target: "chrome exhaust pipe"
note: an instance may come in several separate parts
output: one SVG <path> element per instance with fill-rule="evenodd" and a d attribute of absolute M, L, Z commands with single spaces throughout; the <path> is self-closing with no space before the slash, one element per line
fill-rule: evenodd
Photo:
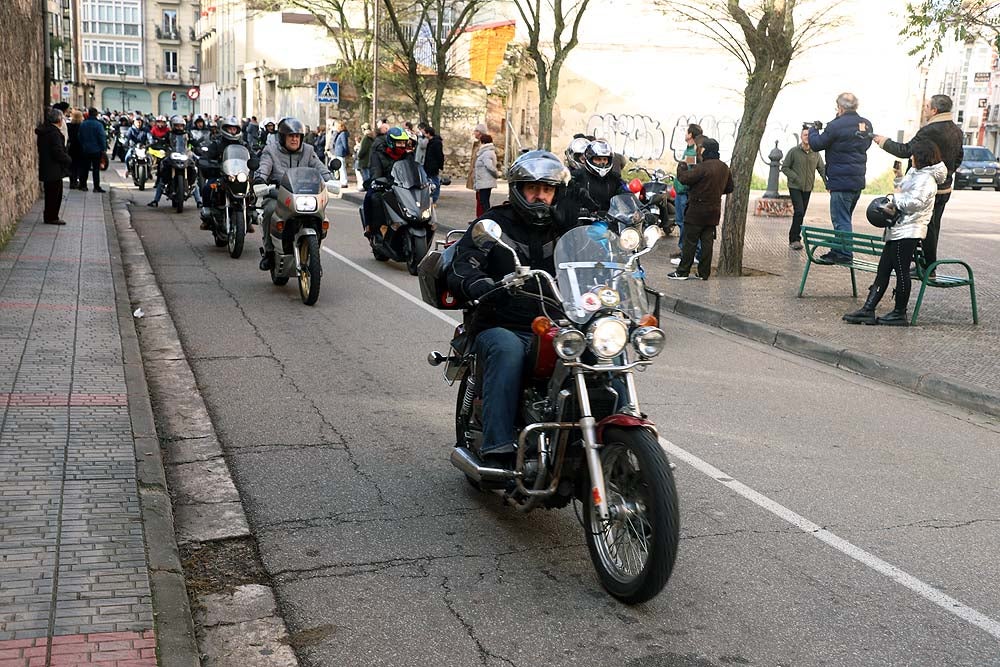
<path fill-rule="evenodd" d="M 454 447 L 451 453 L 450 460 L 453 465 L 476 482 L 496 482 L 516 479 L 519 475 L 514 471 L 502 468 L 484 467 L 475 453 L 465 447 Z"/>

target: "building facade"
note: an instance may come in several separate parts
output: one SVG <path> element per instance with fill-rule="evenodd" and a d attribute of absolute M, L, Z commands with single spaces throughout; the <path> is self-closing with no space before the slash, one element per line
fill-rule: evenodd
<path fill-rule="evenodd" d="M 79 60 L 77 52 L 77 39 L 76 2 L 72 0 L 47 0 L 45 22 L 47 33 L 47 46 L 48 96 L 53 103 L 62 101 L 75 106 L 83 103 L 87 99 L 84 86 L 79 75 Z"/>

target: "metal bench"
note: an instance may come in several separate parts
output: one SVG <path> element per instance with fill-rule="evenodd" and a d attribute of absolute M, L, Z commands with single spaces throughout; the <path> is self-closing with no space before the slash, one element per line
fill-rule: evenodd
<path fill-rule="evenodd" d="M 858 297 L 855 271 L 877 272 L 879 259 L 885 244 L 881 236 L 823 228 L 804 226 L 801 230 L 807 256 L 798 296 L 802 296 L 810 269 L 813 264 L 844 267 L 850 270 L 853 296 Z M 927 266 L 919 243 L 914 257 L 921 286 L 911 318 L 911 324 L 916 324 L 922 301 L 927 287 L 948 288 L 969 286 L 971 302 L 974 325 L 978 323 L 978 316 L 973 271 L 965 261 L 944 258 Z M 967 277 L 947 276 L 929 277 L 941 265 L 961 265 L 966 270 Z M 833 263 L 820 259 L 819 255 L 831 250 L 854 255 L 851 261 Z M 875 258 L 871 259 L 859 258 L 858 255 Z"/>

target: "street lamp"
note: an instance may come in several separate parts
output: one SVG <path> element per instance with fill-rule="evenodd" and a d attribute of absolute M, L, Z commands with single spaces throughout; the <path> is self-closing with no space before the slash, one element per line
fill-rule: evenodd
<path fill-rule="evenodd" d="M 127 92 L 125 87 L 126 71 L 124 67 L 120 67 L 118 71 L 119 76 L 121 77 L 122 83 L 121 95 L 122 99 L 121 108 L 121 112 L 125 113 L 127 101 Z"/>

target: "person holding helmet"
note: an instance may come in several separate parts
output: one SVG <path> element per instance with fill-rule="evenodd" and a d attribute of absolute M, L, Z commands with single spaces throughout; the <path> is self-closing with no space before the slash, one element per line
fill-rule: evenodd
<path fill-rule="evenodd" d="M 921 138 L 910 142 L 912 167 L 905 176 L 897 169 L 896 187 L 893 199 L 877 198 L 868 209 L 868 220 L 877 227 L 884 228 L 883 238 L 885 242 L 875 279 L 864 304 L 859 310 L 845 314 L 842 319 L 851 324 L 874 324 L 892 326 L 908 326 L 906 311 L 911 289 L 910 265 L 919 241 L 925 238 L 933 214 L 939 185 L 948 182 L 949 171 L 942 159 L 941 151 L 932 140 Z M 893 311 L 876 318 L 875 309 L 887 289 L 891 272 L 896 274 L 895 302 Z"/>
<path fill-rule="evenodd" d="M 260 158 L 260 162 L 254 177 L 254 184 L 271 184 L 280 182 L 286 171 L 292 168 L 307 167 L 319 170 L 324 181 L 332 181 L 332 173 L 316 155 L 313 146 L 304 143 L 304 126 L 297 118 L 287 117 L 278 122 L 276 134 L 278 140 L 273 144 L 267 144 Z M 262 220 L 263 228 L 262 233 L 263 239 L 262 258 L 258 267 L 264 271 L 270 270 L 274 262 L 274 247 L 270 232 L 270 224 L 278 202 L 272 197 L 266 197 L 264 203 Z"/>
<path fill-rule="evenodd" d="M 221 129 L 217 136 L 206 146 L 206 150 L 201 155 L 205 160 L 217 165 L 221 164 L 226 147 L 233 144 L 246 146 L 243 140 L 243 133 L 238 119 L 234 115 L 223 119 Z M 207 204 L 201 209 L 201 230 L 211 230 L 211 211 L 206 205 L 212 200 L 211 183 L 221 178 L 221 169 L 218 165 L 208 168 L 200 168 L 204 183 L 202 187 L 202 200 Z M 246 221 L 246 233 L 253 233 L 254 229 L 249 217 Z M 253 170 L 256 165 L 256 159 L 251 157 L 247 165 Z"/>
<path fill-rule="evenodd" d="M 173 115 L 170 120 L 170 131 L 169 136 L 164 137 L 160 140 L 156 140 L 156 135 L 153 133 L 154 141 L 161 144 L 168 152 L 173 150 L 174 138 L 181 136 L 186 138 L 186 146 L 190 149 L 192 140 L 188 134 L 186 120 L 181 115 Z M 160 165 L 154 190 L 154 199 L 146 205 L 152 207 L 157 207 L 164 190 L 167 164 L 165 159 Z M 198 208 L 203 206 L 201 193 L 199 188 L 195 187 L 192 193 Z"/>
<path fill-rule="evenodd" d="M 392 185 L 392 168 L 395 162 L 404 159 L 413 159 L 413 146 L 409 134 L 401 127 L 392 127 L 386 133 L 384 142 L 373 142 L 369 163 L 369 178 L 365 185 L 367 190 L 363 204 L 364 220 L 368 223 L 364 230 L 364 235 L 373 243 L 384 223 L 384 211 L 381 200 L 384 191 Z"/>
<path fill-rule="evenodd" d="M 584 209 L 593 212 L 609 210 L 611 199 L 616 195 L 627 191 L 620 177 L 620 173 L 613 168 L 614 152 L 610 144 L 605 139 L 598 139 L 587 143 L 582 155 L 582 167 L 573 171 L 571 175 L 571 187 L 574 191 L 574 196 Z"/>
<path fill-rule="evenodd" d="M 531 325 L 535 317 L 543 314 L 537 296 L 496 291 L 497 282 L 514 271 L 513 257 L 499 245 L 485 251 L 474 244 L 471 234 L 466 234 L 457 244 L 455 257 L 447 275 L 449 291 L 467 301 L 484 300 L 474 309 L 468 330 L 473 335 L 478 357 L 484 364 L 483 407 L 484 439 L 479 455 L 501 464 L 509 463 L 515 450 L 514 427 L 521 377 L 533 340 Z M 508 170 L 509 200 L 488 210 L 479 220 L 492 220 L 499 224 L 509 245 L 515 249 L 522 264 L 533 269 L 541 269 L 555 275 L 553 254 L 557 238 L 577 224 L 577 219 L 563 220 L 558 205 L 560 198 L 565 196 L 570 174 L 556 155 L 548 151 L 533 150 L 519 156 Z M 522 290 L 530 292 L 544 289 L 534 281 L 528 281 Z"/>

